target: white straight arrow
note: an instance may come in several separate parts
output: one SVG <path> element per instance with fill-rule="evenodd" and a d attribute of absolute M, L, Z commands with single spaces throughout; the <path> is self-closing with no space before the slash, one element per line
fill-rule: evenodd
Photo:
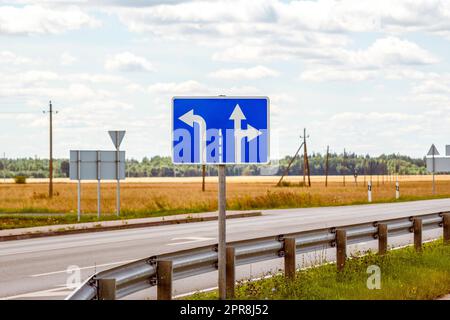
<path fill-rule="evenodd" d="M 194 114 L 193 109 L 183 115 L 179 117 L 179 119 L 191 127 L 193 127 L 195 122 L 199 125 L 200 141 L 201 163 L 206 163 L 206 123 L 203 117 Z"/>
<path fill-rule="evenodd" d="M 247 126 L 246 130 L 241 129 L 241 124 L 242 126 L 241 120 L 247 120 L 241 109 L 239 105 L 237 104 L 231 115 L 229 119 L 234 121 L 235 145 L 235 162 L 240 164 L 242 160 L 241 157 L 241 142 L 243 138 L 247 137 L 247 141 L 251 141 L 263 133 L 249 124 Z"/>
<path fill-rule="evenodd" d="M 234 109 L 229 119 L 234 121 L 234 127 L 235 131 L 237 131 L 241 130 L 241 122 L 242 120 L 246 120 L 246 118 L 241 109 L 239 105 L 237 104 Z"/>

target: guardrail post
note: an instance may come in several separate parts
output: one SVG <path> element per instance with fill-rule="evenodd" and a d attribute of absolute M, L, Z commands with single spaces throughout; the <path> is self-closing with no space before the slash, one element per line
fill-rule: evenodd
<path fill-rule="evenodd" d="M 339 230 L 336 230 L 336 262 L 338 271 L 342 271 L 344 269 L 346 260 L 346 253 L 347 241 L 346 230 L 341 229 L 337 229 Z"/>
<path fill-rule="evenodd" d="M 101 300 L 116 300 L 116 281 L 113 277 L 113 279 L 98 279 L 98 299 Z"/>
<path fill-rule="evenodd" d="M 296 266 L 296 239 L 294 238 L 285 238 L 284 241 L 284 258 L 285 276 L 287 279 L 292 280 L 295 278 Z"/>
<path fill-rule="evenodd" d="M 172 261 L 158 261 L 157 264 L 157 300 L 172 300 L 172 286 L 173 266 Z"/>
<path fill-rule="evenodd" d="M 383 255 L 387 253 L 388 241 L 388 228 L 387 224 L 379 224 L 378 227 L 378 253 L 379 255 Z"/>
<path fill-rule="evenodd" d="M 418 218 L 414 218 L 413 222 L 414 240 L 414 245 L 417 252 L 421 252 L 422 250 L 422 219 Z"/>
<path fill-rule="evenodd" d="M 235 295 L 235 248 L 233 247 L 227 247 L 226 250 L 226 298 L 229 299 L 233 299 Z"/>
<path fill-rule="evenodd" d="M 450 244 L 450 213 L 444 213 L 443 216 L 443 233 L 444 243 L 446 244 Z"/>

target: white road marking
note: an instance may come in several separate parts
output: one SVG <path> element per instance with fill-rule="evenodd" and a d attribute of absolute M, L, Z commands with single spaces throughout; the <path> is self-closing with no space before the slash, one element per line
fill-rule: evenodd
<path fill-rule="evenodd" d="M 51 297 L 66 296 L 72 292 L 72 290 L 68 289 L 65 285 L 60 287 L 50 289 L 26 293 L 17 295 L 0 298 L 0 300 L 10 300 L 15 299 L 32 298 L 47 297 Z"/>
<path fill-rule="evenodd" d="M 124 264 L 129 263 L 134 261 L 136 260 L 125 260 L 127 261 L 122 261 L 109 263 L 96 265 L 83 267 L 79 268 L 79 270 L 87 269 L 91 269 L 101 267 L 119 264 Z M 38 277 L 56 274 L 63 273 L 67 273 L 67 268 L 66 270 L 62 270 L 58 271 L 44 273 L 32 275 L 29 276 L 31 277 Z"/>
<path fill-rule="evenodd" d="M 214 240 L 214 238 L 200 237 L 183 237 L 179 238 L 175 238 L 171 239 L 171 241 L 178 240 L 188 240 L 186 241 L 172 243 L 166 244 L 169 246 L 179 245 L 188 244 L 205 241 Z"/>

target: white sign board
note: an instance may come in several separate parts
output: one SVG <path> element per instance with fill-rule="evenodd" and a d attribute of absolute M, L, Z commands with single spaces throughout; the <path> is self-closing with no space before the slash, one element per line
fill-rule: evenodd
<path fill-rule="evenodd" d="M 117 160 L 119 160 L 119 180 L 125 179 L 125 151 L 119 151 L 119 159 L 117 159 L 117 151 L 107 151 L 85 150 L 70 150 L 70 180 L 117 180 Z"/>

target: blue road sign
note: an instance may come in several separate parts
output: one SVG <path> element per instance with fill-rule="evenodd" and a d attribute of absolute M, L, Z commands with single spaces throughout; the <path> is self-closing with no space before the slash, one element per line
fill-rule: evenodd
<path fill-rule="evenodd" d="M 265 97 L 174 97 L 172 103 L 172 159 L 175 164 L 261 164 L 269 162 L 269 99 Z"/>

